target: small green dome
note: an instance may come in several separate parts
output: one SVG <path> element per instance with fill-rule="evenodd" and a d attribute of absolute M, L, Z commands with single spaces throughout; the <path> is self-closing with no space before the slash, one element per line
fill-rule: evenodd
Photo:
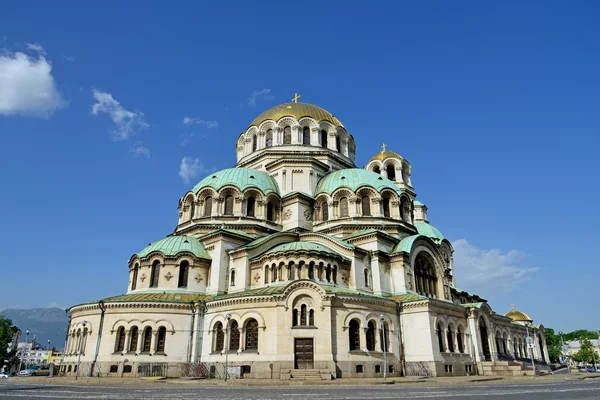
<path fill-rule="evenodd" d="M 414 222 L 418 232 L 423 235 L 434 239 L 443 240 L 444 238 L 443 234 L 436 228 L 432 225 L 426 222 L 422 221 L 421 221 Z"/>
<path fill-rule="evenodd" d="M 271 249 L 263 254 L 273 254 L 281 252 L 291 252 L 298 251 L 313 252 L 324 253 L 339 257 L 340 255 L 328 248 L 319 244 L 311 242 L 296 241 L 298 242 L 292 242 L 281 244 Z"/>
<path fill-rule="evenodd" d="M 424 235 L 418 234 L 415 235 L 413 235 L 402 238 L 398 244 L 396 244 L 396 245 L 390 254 L 394 254 L 403 252 L 408 253 L 410 253 L 412 249 L 414 242 L 418 239 Z"/>
<path fill-rule="evenodd" d="M 343 169 L 329 174 L 322 178 L 316 186 L 315 195 L 326 193 L 330 195 L 336 190 L 340 188 L 347 188 L 354 191 L 363 186 L 370 186 L 379 191 L 388 188 L 401 195 L 401 190 L 390 180 L 372 171 L 361 169 Z"/>
<path fill-rule="evenodd" d="M 181 235 L 177 236 L 170 236 L 160 240 L 151 243 L 145 248 L 137 254 L 138 257 L 143 258 L 153 252 L 159 252 L 166 256 L 174 256 L 182 252 L 189 252 L 193 254 L 198 258 L 211 259 L 209 254 L 199 240 L 192 236 Z"/>
<path fill-rule="evenodd" d="M 413 200 L 415 201 L 413 203 L 415 207 L 418 206 L 423 206 L 425 205 L 421 202 L 417 200 Z"/>
<path fill-rule="evenodd" d="M 261 191 L 266 195 L 273 193 L 279 194 L 279 189 L 277 183 L 274 178 L 267 173 L 255 169 L 245 168 L 231 168 L 215 172 L 206 177 L 193 187 L 192 192 L 197 193 L 202 189 L 206 187 L 211 187 L 216 190 L 218 190 L 225 186 L 230 185 L 234 186 L 243 191 L 251 187 L 256 188 Z"/>

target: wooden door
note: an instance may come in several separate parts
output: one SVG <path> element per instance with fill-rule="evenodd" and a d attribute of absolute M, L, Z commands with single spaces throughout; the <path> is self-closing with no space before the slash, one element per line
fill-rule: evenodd
<path fill-rule="evenodd" d="M 295 341 L 295 369 L 313 369 L 313 363 L 314 359 L 313 352 L 313 339 L 300 339 L 296 338 Z"/>

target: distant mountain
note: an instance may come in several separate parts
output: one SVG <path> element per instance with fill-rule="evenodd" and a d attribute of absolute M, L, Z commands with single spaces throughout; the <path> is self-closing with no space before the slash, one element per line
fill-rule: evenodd
<path fill-rule="evenodd" d="M 0 314 L 12 320 L 14 326 L 18 327 L 23 332 L 20 341 L 24 341 L 26 336 L 25 331 L 30 330 L 28 339 L 32 341 L 35 334 L 36 340 L 41 346 L 45 348 L 49 339 L 51 342 L 51 346 L 61 350 L 63 349 L 65 342 L 65 338 L 69 320 L 63 309 L 54 307 L 54 308 L 13 309 L 6 309 L 0 312 Z"/>

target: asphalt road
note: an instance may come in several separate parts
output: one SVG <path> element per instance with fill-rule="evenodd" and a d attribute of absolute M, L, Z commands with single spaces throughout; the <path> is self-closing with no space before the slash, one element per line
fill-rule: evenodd
<path fill-rule="evenodd" d="M 484 398 L 488 399 L 565 400 L 600 400 L 600 381 L 569 381 L 534 384 L 507 384 L 503 385 L 479 384 L 428 387 L 396 385 L 346 386 L 252 387 L 213 387 L 201 385 L 190 385 L 151 383 L 141 386 L 91 386 L 24 384 L 0 382 L 0 400 L 7 399 L 137 399 L 194 399 L 215 400 L 219 399 L 302 400 L 317 400 L 321 399 L 332 400 L 365 399 L 373 400 L 386 399 L 474 399 Z"/>

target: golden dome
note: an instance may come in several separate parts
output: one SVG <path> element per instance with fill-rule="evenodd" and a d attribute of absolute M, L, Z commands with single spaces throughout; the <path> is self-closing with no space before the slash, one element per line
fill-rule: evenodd
<path fill-rule="evenodd" d="M 372 157 L 367 164 L 374 160 L 383 161 L 386 159 L 391 158 L 395 158 L 399 160 L 403 160 L 403 158 L 398 154 L 394 152 L 388 151 L 381 151 Z"/>
<path fill-rule="evenodd" d="M 515 311 L 514 304 L 511 311 L 504 314 L 505 317 L 509 317 L 510 318 L 514 321 L 527 322 L 532 322 L 532 320 L 528 315 L 524 313 L 519 311 Z"/>
<path fill-rule="evenodd" d="M 258 126 L 266 120 L 272 120 L 277 121 L 283 117 L 290 116 L 298 120 L 304 117 L 313 117 L 317 122 L 326 121 L 337 127 L 343 127 L 342 123 L 331 113 L 317 106 L 306 103 L 293 103 L 286 103 L 275 106 L 265 111 L 258 116 L 254 120 L 250 125 Z"/>

